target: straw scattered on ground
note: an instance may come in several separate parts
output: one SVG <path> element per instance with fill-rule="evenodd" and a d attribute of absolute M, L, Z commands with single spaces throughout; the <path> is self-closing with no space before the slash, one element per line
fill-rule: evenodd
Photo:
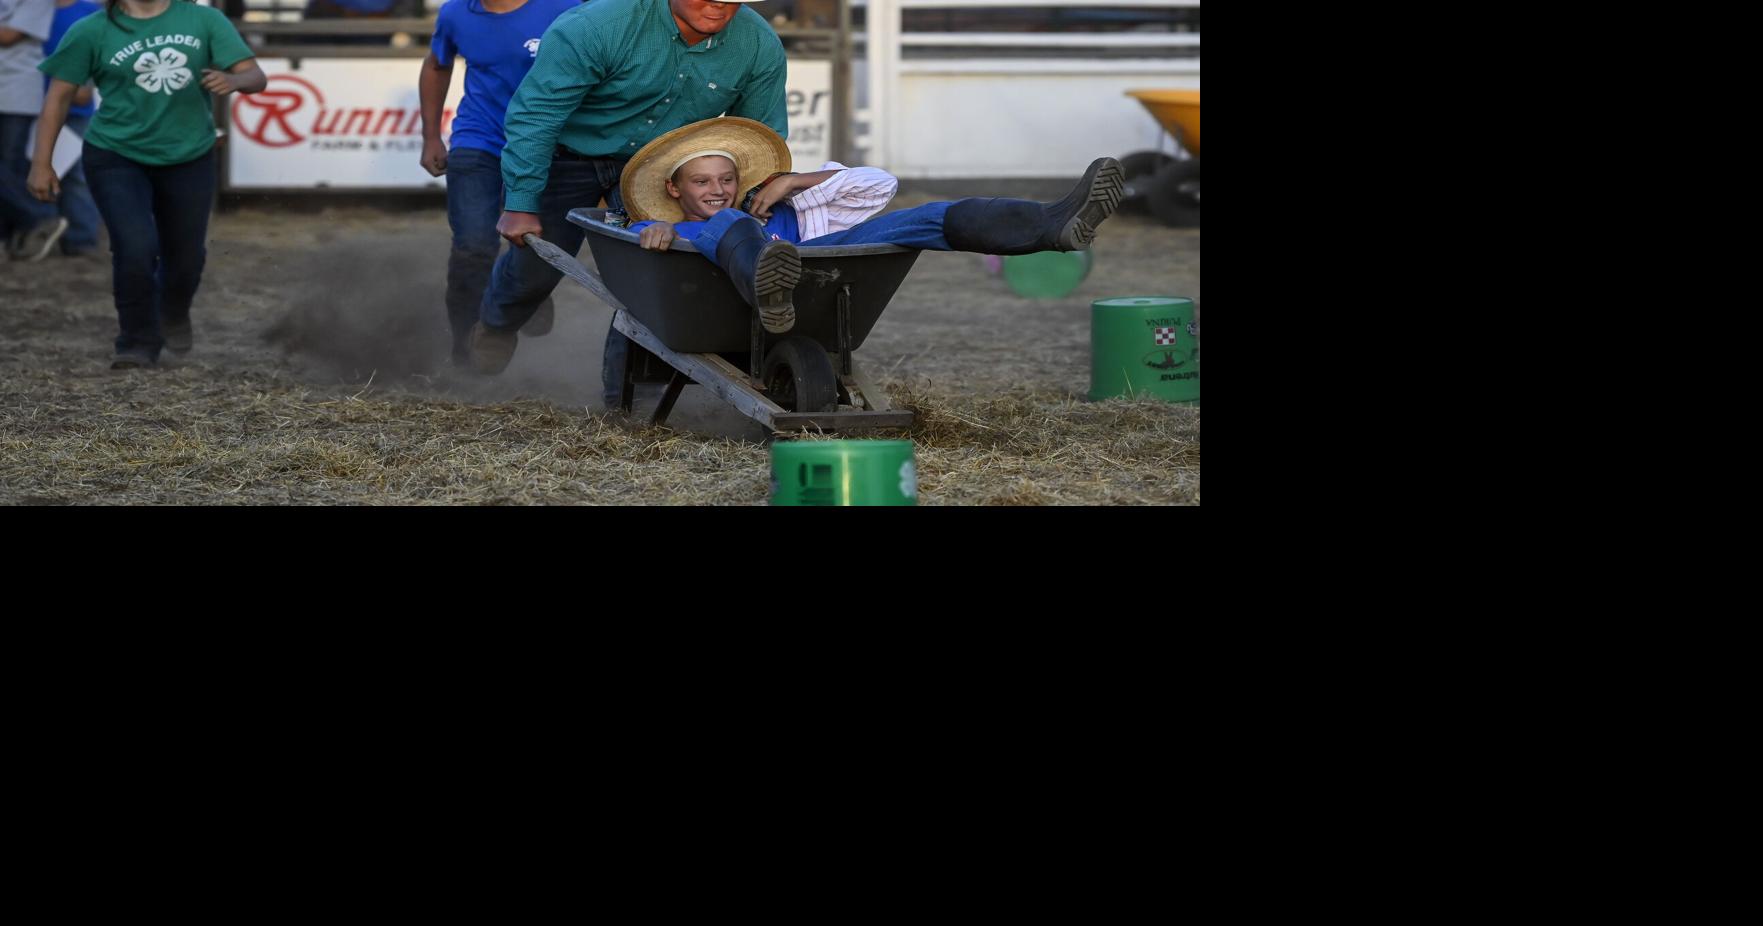
<path fill-rule="evenodd" d="M 152 371 L 113 372 L 104 367 L 115 323 L 105 261 L 60 259 L 0 269 L 0 504 L 766 504 L 770 450 L 758 428 L 691 388 L 670 428 L 644 428 L 599 407 L 598 355 L 607 313 L 572 283 L 558 289 L 559 329 L 545 339 L 524 339 L 508 376 L 491 381 L 447 368 L 440 298 L 446 250 L 445 214 L 341 209 L 311 215 L 221 214 L 197 314 L 199 345 L 189 358 Z M 1086 402 L 1088 306 L 1092 299 L 1135 294 L 1198 295 L 1198 235 L 1123 216 L 1097 246 L 1097 271 L 1068 299 L 1030 304 L 985 275 L 972 255 L 926 254 L 859 355 L 898 405 L 920 416 L 911 432 L 869 432 L 914 441 L 922 505 L 1199 504 L 1199 408 L 1150 400 Z"/>

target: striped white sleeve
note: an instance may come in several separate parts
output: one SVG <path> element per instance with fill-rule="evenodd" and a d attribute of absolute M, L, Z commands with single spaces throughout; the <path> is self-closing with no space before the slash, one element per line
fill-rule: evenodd
<path fill-rule="evenodd" d="M 828 161 L 819 170 L 839 170 L 838 174 L 815 186 L 797 193 L 789 201 L 797 213 L 802 241 L 849 229 L 875 216 L 885 207 L 895 194 L 898 184 L 895 177 L 883 170 L 871 167 L 848 168 L 837 162 Z"/>

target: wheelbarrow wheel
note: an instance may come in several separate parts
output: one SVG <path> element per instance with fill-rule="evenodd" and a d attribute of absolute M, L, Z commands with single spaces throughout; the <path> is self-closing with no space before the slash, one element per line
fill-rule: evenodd
<path fill-rule="evenodd" d="M 1200 227 L 1200 162 L 1198 158 L 1171 163 L 1160 170 L 1151 182 L 1148 203 L 1152 213 L 1164 224 L 1173 227 Z"/>
<path fill-rule="evenodd" d="M 1171 155 L 1163 152 L 1146 150 L 1132 153 L 1120 159 L 1124 182 L 1123 199 L 1121 205 L 1121 210 L 1143 214 L 1148 211 L 1148 196 L 1152 180 L 1158 171 L 1177 160 Z"/>
<path fill-rule="evenodd" d="M 834 366 L 826 350 L 813 339 L 800 335 L 792 335 L 779 340 L 768 352 L 764 361 L 761 378 L 770 397 L 786 409 L 797 412 L 820 412 L 837 410 L 838 382 Z"/>

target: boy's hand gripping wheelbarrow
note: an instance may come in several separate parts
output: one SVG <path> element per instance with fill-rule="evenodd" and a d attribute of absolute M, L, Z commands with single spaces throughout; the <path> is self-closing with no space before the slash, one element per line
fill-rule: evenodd
<path fill-rule="evenodd" d="M 686 383 L 696 383 L 770 430 L 910 427 L 914 414 L 891 408 L 884 393 L 862 374 L 852 357 L 921 252 L 893 245 L 830 247 L 799 246 L 804 275 L 795 290 L 796 325 L 785 335 L 768 334 L 725 274 L 682 238 L 664 252 L 640 248 L 637 233 L 604 224 L 604 209 L 573 209 L 568 220 L 590 232 L 586 237 L 600 272 L 599 276 L 559 248 L 532 234 L 524 239 L 539 257 L 580 283 L 615 310 L 613 326 L 635 342 L 626 363 L 620 406 L 629 414 L 636 382 L 667 382 L 667 389 L 650 422 L 663 423 Z"/>

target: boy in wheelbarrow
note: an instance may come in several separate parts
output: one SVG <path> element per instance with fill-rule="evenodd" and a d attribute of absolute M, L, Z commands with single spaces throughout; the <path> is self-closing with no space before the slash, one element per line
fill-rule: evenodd
<path fill-rule="evenodd" d="M 1092 242 L 1098 225 L 1116 210 L 1122 196 L 1123 173 L 1113 157 L 1095 160 L 1069 195 L 1053 204 L 993 197 L 931 203 L 876 217 L 893 197 L 898 181 L 877 167 L 847 168 L 833 161 L 814 173 L 791 173 L 791 155 L 784 141 L 765 124 L 739 117 L 723 117 L 690 124 L 654 139 L 629 160 L 621 179 L 623 199 L 642 247 L 662 251 L 682 236 L 727 273 L 744 299 L 758 311 L 765 330 L 780 335 L 794 326 L 793 291 L 802 274 L 796 243 L 817 247 L 883 243 L 923 249 L 1009 255 L 1084 249 Z"/>

